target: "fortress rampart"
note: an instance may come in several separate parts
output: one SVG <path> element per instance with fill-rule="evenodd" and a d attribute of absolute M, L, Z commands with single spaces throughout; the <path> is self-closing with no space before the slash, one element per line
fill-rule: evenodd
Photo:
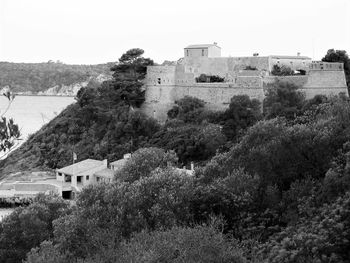
<path fill-rule="evenodd" d="M 146 87 L 146 100 L 141 110 L 147 114 L 163 122 L 167 119 L 167 111 L 174 106 L 175 101 L 187 96 L 191 96 L 196 97 L 206 102 L 206 107 L 212 111 L 225 110 L 228 106 L 233 96 L 245 94 L 252 98 L 262 101 L 267 90 L 278 79 L 282 81 L 288 81 L 300 86 L 302 91 L 305 92 L 306 98 L 311 98 L 318 94 L 329 95 L 336 95 L 343 91 L 347 94 L 346 81 L 342 63 L 313 62 L 310 58 L 298 56 L 238 57 L 209 57 L 209 54 L 219 55 L 217 47 L 214 48 L 215 52 L 206 51 L 204 47 L 209 45 L 204 45 L 202 50 L 201 45 L 194 45 L 189 52 L 185 51 L 185 58 L 178 61 L 176 65 L 168 66 L 150 66 L 147 68 Z M 305 75 L 286 76 L 279 77 L 271 76 L 271 70 L 274 65 L 284 65 L 296 70 L 301 70 L 305 72 Z M 196 83 L 196 77 L 202 74 L 211 75 L 217 75 L 225 78 L 225 82 L 219 83 Z"/>

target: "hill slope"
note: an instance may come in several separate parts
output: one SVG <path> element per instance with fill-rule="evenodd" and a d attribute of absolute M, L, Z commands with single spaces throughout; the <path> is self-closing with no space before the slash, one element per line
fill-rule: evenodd
<path fill-rule="evenodd" d="M 14 93 L 35 94 L 40 94 L 45 95 L 46 90 L 49 90 L 47 95 L 75 95 L 81 86 L 85 86 L 89 81 L 94 80 L 98 82 L 102 82 L 110 77 L 110 68 L 114 63 L 101 64 L 95 65 L 69 65 L 61 63 L 48 62 L 46 63 L 20 63 L 0 62 L 0 88 L 7 86 L 10 86 Z"/>

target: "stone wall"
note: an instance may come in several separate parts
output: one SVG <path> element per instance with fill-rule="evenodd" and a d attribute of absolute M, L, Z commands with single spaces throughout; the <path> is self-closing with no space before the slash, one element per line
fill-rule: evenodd
<path fill-rule="evenodd" d="M 141 109 L 146 114 L 155 118 L 162 122 L 166 121 L 167 115 L 167 111 L 174 106 L 174 102 L 186 96 L 191 96 L 196 97 L 206 102 L 206 108 L 215 111 L 220 110 L 224 110 L 228 107 L 230 100 L 233 96 L 245 94 L 251 97 L 263 101 L 266 89 L 269 88 L 276 79 L 291 82 L 302 88 L 305 93 L 307 99 L 311 98 L 318 94 L 329 95 L 336 95 L 344 91 L 347 95 L 347 89 L 344 71 L 342 63 L 311 62 L 309 58 L 305 57 L 289 56 L 270 56 L 268 57 L 219 57 L 213 58 L 199 57 L 195 58 L 191 57 L 185 57 L 182 61 L 175 65 L 169 66 L 152 66 L 147 68 L 146 89 L 146 100 Z M 308 69 L 306 75 L 277 77 L 268 75 L 273 64 L 278 62 L 281 64 L 292 65 L 292 69 Z M 214 75 L 218 75 L 225 78 L 225 83 L 196 83 L 194 79 L 201 74 Z M 247 67 L 255 68 L 258 70 L 246 70 Z"/>
<path fill-rule="evenodd" d="M 174 85 L 175 83 L 175 76 L 176 66 L 148 66 L 147 69 L 146 84 L 149 85 Z"/>
<path fill-rule="evenodd" d="M 336 70 L 333 71 L 329 70 L 310 70 L 307 83 L 303 86 L 303 90 L 305 91 L 307 99 L 316 96 L 314 95 L 322 94 L 327 96 L 332 95 L 338 95 L 341 91 L 348 95 L 345 76 L 344 71 Z"/>
<path fill-rule="evenodd" d="M 270 66 L 269 65 L 269 57 L 220 57 L 218 58 L 185 58 L 183 61 L 184 73 L 192 73 L 196 76 L 199 76 L 201 74 L 214 75 L 218 75 L 222 77 L 235 76 L 239 70 L 243 70 L 247 67 L 257 68 L 259 70 L 268 71 Z"/>
<path fill-rule="evenodd" d="M 190 96 L 198 98 L 206 102 L 206 108 L 213 111 L 226 110 L 232 97 L 236 95 L 247 95 L 258 100 L 263 101 L 264 95 L 261 77 L 257 76 L 251 77 L 238 77 L 235 83 L 201 83 L 172 85 L 147 85 L 146 100 L 141 109 L 146 114 L 155 118 L 162 122 L 166 121 L 167 115 L 167 111 L 172 108 L 175 104 L 174 102 L 186 96 Z"/>
<path fill-rule="evenodd" d="M 272 86 L 273 83 L 277 80 L 289 82 L 293 83 L 298 86 L 301 87 L 302 87 L 307 83 L 309 76 L 307 75 L 297 75 L 295 76 L 268 76 L 263 78 L 263 85 L 264 89 L 266 89 Z"/>
<path fill-rule="evenodd" d="M 271 71 L 273 67 L 273 65 L 284 66 L 291 68 L 293 70 L 303 70 L 308 71 L 310 65 L 312 61 L 311 58 L 299 56 L 270 56 L 270 66 L 269 70 Z"/>

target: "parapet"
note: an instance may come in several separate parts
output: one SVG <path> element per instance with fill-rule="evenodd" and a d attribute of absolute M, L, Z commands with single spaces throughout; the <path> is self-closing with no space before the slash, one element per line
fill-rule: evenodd
<path fill-rule="evenodd" d="M 343 63 L 337 62 L 330 62 L 316 61 L 312 61 L 312 62 L 309 66 L 310 70 L 314 70 L 329 71 L 343 71 Z"/>

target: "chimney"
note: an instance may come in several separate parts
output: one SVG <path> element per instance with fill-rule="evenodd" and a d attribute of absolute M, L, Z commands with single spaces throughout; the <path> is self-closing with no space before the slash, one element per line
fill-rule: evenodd
<path fill-rule="evenodd" d="M 194 164 L 195 163 L 191 162 L 191 171 L 194 171 Z"/>
<path fill-rule="evenodd" d="M 212 43 L 215 45 L 217 45 L 217 42 Z"/>
<path fill-rule="evenodd" d="M 301 53 L 299 52 L 297 52 L 297 56 L 300 56 Z"/>
<path fill-rule="evenodd" d="M 103 164 L 107 169 L 108 165 L 108 161 L 109 160 L 105 159 L 101 162 L 103 162 Z"/>

